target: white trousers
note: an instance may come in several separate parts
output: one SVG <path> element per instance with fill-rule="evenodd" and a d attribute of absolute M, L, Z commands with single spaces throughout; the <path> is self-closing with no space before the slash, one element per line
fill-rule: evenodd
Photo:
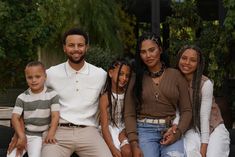
<path fill-rule="evenodd" d="M 20 157 L 24 157 L 23 156 L 26 152 L 27 151 L 29 157 L 41 157 L 42 140 L 42 137 L 38 136 L 36 136 L 26 135 L 27 141 L 27 150 L 24 150 L 22 156 Z M 16 157 L 16 149 L 17 151 L 16 147 L 11 153 L 6 156 L 8 157 Z"/>
<path fill-rule="evenodd" d="M 200 150 L 201 141 L 200 143 L 200 137 L 199 133 L 194 130 L 195 129 L 191 129 L 189 130 L 185 133 L 184 140 L 185 149 L 187 156 L 188 157 L 201 157 Z"/>
<path fill-rule="evenodd" d="M 224 124 L 221 124 L 217 126 L 210 136 L 208 145 L 207 150 L 207 157 L 228 157 L 230 148 L 229 147 L 230 142 L 229 133 L 225 127 Z M 188 157 L 201 157 L 200 150 L 201 143 L 200 140 L 200 135 L 192 129 L 191 129 L 187 131 L 184 138 L 185 149 L 187 156 Z"/>
<path fill-rule="evenodd" d="M 207 157 L 228 157 L 229 155 L 230 148 L 229 146 L 230 142 L 229 133 L 225 127 L 225 125 L 223 124 L 221 124 L 217 126 L 210 136 L 207 151 Z"/>
<path fill-rule="evenodd" d="M 114 126 L 109 125 L 109 130 L 112 137 L 113 143 L 114 144 L 116 148 L 120 150 L 120 145 L 119 136 L 120 132 L 124 129 L 122 128 L 118 128 Z"/>

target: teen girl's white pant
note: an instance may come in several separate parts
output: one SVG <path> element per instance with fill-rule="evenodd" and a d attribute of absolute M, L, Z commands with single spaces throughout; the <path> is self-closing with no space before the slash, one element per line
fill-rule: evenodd
<path fill-rule="evenodd" d="M 207 150 L 207 157 L 228 157 L 229 155 L 229 146 L 230 142 L 229 133 L 225 127 L 224 124 L 219 124 L 211 134 L 210 136 L 208 145 Z M 201 143 L 200 140 L 200 135 L 192 129 L 191 129 L 187 131 L 184 138 L 185 149 L 187 156 L 188 157 L 201 157 L 200 150 Z"/>
<path fill-rule="evenodd" d="M 42 137 L 38 136 L 36 136 L 26 135 L 27 141 L 27 150 L 24 150 L 22 156 L 20 157 L 24 157 L 23 156 L 26 152 L 27 151 L 29 157 L 41 157 L 42 140 Z M 6 156 L 8 157 L 16 157 L 16 147 L 11 153 Z"/>
<path fill-rule="evenodd" d="M 219 124 L 211 134 L 209 140 L 207 151 L 207 157 L 227 157 L 229 156 L 229 152 L 230 148 L 229 146 L 230 142 L 229 133 L 225 127 L 225 125 L 223 124 Z"/>

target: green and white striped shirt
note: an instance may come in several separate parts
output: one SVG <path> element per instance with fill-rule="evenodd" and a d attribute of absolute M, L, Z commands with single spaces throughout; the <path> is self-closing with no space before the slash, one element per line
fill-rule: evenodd
<path fill-rule="evenodd" d="M 14 109 L 13 108 L 13 113 L 21 115 L 23 114 L 23 117 L 25 125 L 25 130 L 27 135 L 32 135 L 41 136 L 42 132 L 43 132 L 49 128 L 49 125 L 51 121 L 51 112 L 60 110 L 59 99 L 59 97 L 55 91 L 49 88 L 45 87 L 44 86 L 44 90 L 40 93 L 35 94 L 31 92 L 30 88 L 24 92 L 17 97 Z"/>

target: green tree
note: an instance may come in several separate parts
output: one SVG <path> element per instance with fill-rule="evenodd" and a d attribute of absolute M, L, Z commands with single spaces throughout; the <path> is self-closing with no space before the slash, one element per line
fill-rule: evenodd
<path fill-rule="evenodd" d="M 181 3 L 175 2 L 177 1 L 172 1 L 171 5 L 172 11 L 172 15 L 168 17 L 167 16 L 166 22 L 169 26 L 170 28 L 169 43 L 170 43 L 168 51 L 171 63 L 173 66 L 175 63 L 175 59 L 177 52 L 180 48 L 181 47 L 186 44 L 194 43 L 196 39 L 196 32 L 200 29 L 201 25 L 201 19 L 197 12 L 196 1 L 194 0 L 185 0 L 185 1 Z"/>
<path fill-rule="evenodd" d="M 174 63 L 174 59 L 177 52 L 182 45 L 189 44 L 197 44 L 203 51 L 206 58 L 206 66 L 205 70 L 206 74 L 213 80 L 214 80 L 216 92 L 221 91 L 222 86 L 225 80 L 228 75 L 228 67 L 231 67 L 231 62 L 229 62 L 229 54 L 231 54 L 229 47 L 230 43 L 233 38 L 235 21 L 230 19 L 234 18 L 234 1 L 226 0 L 227 3 L 226 6 L 228 10 L 225 21 L 225 27 L 221 27 L 218 21 L 203 21 L 200 17 L 197 11 L 197 0 L 186 0 L 182 3 L 172 2 L 171 6 L 173 13 L 170 17 L 168 17 L 166 22 L 170 25 L 170 37 L 169 39 L 170 45 L 169 49 L 171 62 Z"/>
<path fill-rule="evenodd" d="M 0 31 L 0 60 L 1 58 L 0 67 L 0 78 L 1 82 L 5 82 L 0 84 L 0 89 L 7 87 L 18 86 L 24 85 L 24 79 L 23 71 L 24 67 L 28 61 L 32 60 L 37 59 L 37 48 L 45 44 L 54 34 L 61 25 L 61 24 L 64 19 L 59 17 L 63 17 L 63 8 L 60 0 L 37 0 L 33 1 L 1 0 L 0 3 L 0 24 L 1 22 Z"/>
<path fill-rule="evenodd" d="M 125 12 L 119 3 L 114 0 L 54 0 L 37 0 L 33 1 L 29 0 L 24 1 L 10 0 L 0 0 L 0 37 L 1 35 L 0 42 L 0 73 L 1 71 L 0 80 L 5 83 L 0 85 L 0 89 L 4 88 L 24 86 L 25 84 L 23 72 L 25 64 L 31 60 L 40 59 L 43 51 L 48 58 L 49 53 L 54 53 L 53 57 L 61 56 L 59 58 L 64 58 L 62 51 L 61 38 L 63 32 L 69 28 L 77 26 L 87 31 L 90 37 L 90 43 L 91 47 L 97 47 L 96 49 L 115 55 L 122 52 L 124 48 L 129 50 L 135 42 L 132 38 L 134 37 L 132 22 L 134 18 L 130 16 L 126 16 Z"/>
<path fill-rule="evenodd" d="M 102 0 L 98 1 L 94 0 L 66 0 L 62 2 L 65 9 L 65 14 L 66 18 L 62 28 L 57 35 L 57 38 L 54 38 L 52 43 L 47 46 L 43 52 L 47 52 L 52 49 L 52 45 L 60 45 L 57 47 L 53 47 L 54 51 L 57 55 L 57 56 L 63 54 L 61 51 L 62 50 L 61 43 L 58 42 L 61 38 L 62 33 L 72 27 L 78 27 L 88 32 L 90 39 L 90 47 L 94 50 L 104 50 L 105 53 L 110 53 L 112 54 L 107 54 L 105 59 L 109 60 L 108 56 L 112 55 L 116 55 L 125 52 L 134 52 L 135 45 L 134 24 L 135 20 L 134 16 L 128 14 L 123 5 L 115 0 Z M 99 65 L 99 61 L 93 59 L 91 63 Z M 99 58 L 98 53 L 91 53 L 97 58 Z M 104 63 L 109 63 L 105 61 Z M 59 58 L 63 58 L 63 56 Z"/>

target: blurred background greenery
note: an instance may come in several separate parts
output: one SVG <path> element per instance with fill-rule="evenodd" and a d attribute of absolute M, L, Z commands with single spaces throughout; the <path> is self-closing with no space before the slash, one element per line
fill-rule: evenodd
<path fill-rule="evenodd" d="M 144 18 L 150 18 L 151 14 L 149 14 L 151 7 L 149 6 L 153 0 L 148 0 L 144 1 L 138 0 L 20 0 L 0 0 L 0 91 L 5 92 L 9 89 L 15 88 L 24 89 L 26 88 L 23 69 L 30 60 L 40 60 L 48 67 L 62 62 L 66 60 L 62 50 L 61 37 L 64 31 L 72 27 L 78 27 L 83 29 L 89 34 L 90 40 L 90 49 L 87 55 L 88 61 L 105 69 L 112 59 L 117 56 L 124 55 L 130 56 L 135 53 L 136 39 L 142 32 L 151 30 L 151 21 L 141 19 Z M 175 56 L 180 47 L 185 44 L 196 44 L 200 46 L 205 54 L 207 63 L 205 73 L 215 82 L 215 94 L 218 96 L 224 96 L 229 97 L 229 101 L 234 112 L 235 109 L 235 82 L 235 64 L 234 60 L 235 56 L 235 0 L 159 0 L 163 7 L 161 11 L 163 18 L 161 16 L 160 33 L 162 37 L 165 51 L 168 53 L 171 64 L 174 65 Z M 204 18 L 210 16 L 214 8 L 218 13 L 221 6 L 225 9 L 223 19 L 215 18 Z M 201 2 L 217 4 L 216 7 L 208 5 L 204 14 L 202 14 Z M 142 11 L 146 8 L 146 12 Z"/>

